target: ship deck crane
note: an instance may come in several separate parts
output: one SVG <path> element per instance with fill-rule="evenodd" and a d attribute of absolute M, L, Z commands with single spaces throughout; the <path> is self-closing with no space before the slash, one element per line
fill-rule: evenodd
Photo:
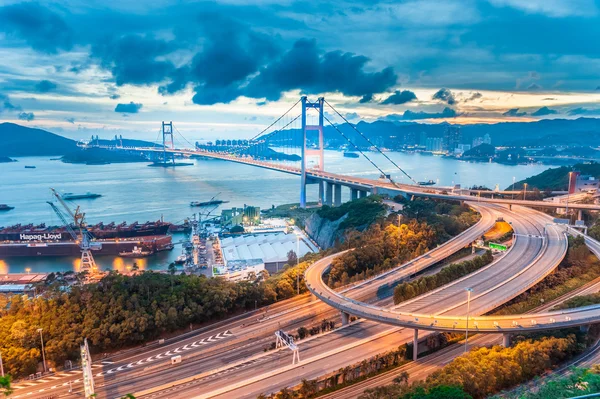
<path fill-rule="evenodd" d="M 61 210 L 52 202 L 48 201 L 48 203 L 63 223 L 70 234 L 81 249 L 81 271 L 91 271 L 92 273 L 96 273 L 98 269 L 91 251 L 94 250 L 101 249 L 101 244 L 99 243 L 92 242 L 92 237 L 87 228 L 85 221 L 85 213 L 80 212 L 80 208 L 78 205 L 74 212 L 71 209 L 65 202 L 60 194 L 55 189 L 51 188 L 52 195 L 55 197 L 65 210 L 69 217 L 72 218 L 72 222 L 68 221 L 67 218 Z M 79 232 L 79 236 L 72 226 L 72 223 Z"/>

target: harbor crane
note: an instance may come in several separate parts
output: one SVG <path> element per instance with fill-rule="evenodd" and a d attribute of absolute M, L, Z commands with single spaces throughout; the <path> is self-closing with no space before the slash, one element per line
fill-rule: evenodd
<path fill-rule="evenodd" d="M 61 220 L 70 234 L 81 249 L 81 271 L 89 271 L 93 273 L 97 273 L 97 267 L 91 251 L 101 249 L 101 243 L 92 242 L 92 237 L 88 230 L 85 221 L 85 213 L 81 213 L 79 205 L 74 211 L 66 204 L 61 195 L 55 189 L 50 188 L 52 194 L 64 208 L 69 218 L 71 218 L 72 222 L 67 220 L 67 216 L 51 201 L 46 201 Z M 78 233 L 74 230 L 77 229 Z"/>

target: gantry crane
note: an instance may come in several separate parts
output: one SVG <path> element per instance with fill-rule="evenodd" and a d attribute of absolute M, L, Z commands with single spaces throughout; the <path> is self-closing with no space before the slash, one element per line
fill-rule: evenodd
<path fill-rule="evenodd" d="M 78 205 L 74 212 L 65 202 L 60 194 L 55 189 L 51 188 L 52 194 L 62 206 L 72 221 L 68 221 L 64 213 L 51 201 L 47 202 L 61 220 L 70 234 L 81 249 L 81 271 L 89 271 L 95 274 L 98 270 L 94 259 L 91 250 L 101 249 L 101 243 L 92 242 L 92 237 L 88 230 L 85 221 L 85 213 L 82 213 Z M 74 230 L 77 229 L 79 234 Z"/>

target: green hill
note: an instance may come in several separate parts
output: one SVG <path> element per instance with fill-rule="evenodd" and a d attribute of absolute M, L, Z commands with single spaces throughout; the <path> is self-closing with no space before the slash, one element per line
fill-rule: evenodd
<path fill-rule="evenodd" d="M 566 190 L 568 185 L 568 173 L 571 171 L 578 171 L 585 175 L 591 175 L 595 177 L 600 177 L 600 163 L 594 163 L 584 164 L 577 164 L 571 167 L 569 166 L 565 166 L 549 169 L 539 174 L 515 183 L 515 189 L 518 190 L 522 189 L 524 183 L 528 183 L 528 189 L 536 188 L 542 191 L 547 190 Z M 505 189 L 508 190 L 512 189 L 512 185 Z"/>
<path fill-rule="evenodd" d="M 62 155 L 77 150 L 76 142 L 70 139 L 39 129 L 27 127 L 11 123 L 2 123 L 0 126 L 0 141 L 2 144 L 0 147 L 0 156 L 10 157 L 27 156 L 44 156 Z"/>

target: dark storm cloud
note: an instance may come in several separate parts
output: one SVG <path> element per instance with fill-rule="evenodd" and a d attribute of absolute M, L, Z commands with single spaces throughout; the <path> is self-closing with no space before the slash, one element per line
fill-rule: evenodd
<path fill-rule="evenodd" d="M 454 109 L 447 107 L 441 112 L 436 113 L 421 111 L 414 112 L 416 111 L 406 110 L 402 115 L 396 114 L 389 115 L 384 119 L 393 120 L 416 120 L 429 119 L 452 118 L 460 116 Z"/>
<path fill-rule="evenodd" d="M 40 93 L 45 93 L 56 89 L 57 87 L 56 83 L 52 82 L 48 80 L 42 80 L 35 84 L 35 90 Z"/>
<path fill-rule="evenodd" d="M 115 112 L 122 113 L 138 113 L 139 111 L 143 106 L 141 103 L 137 103 L 132 102 L 128 103 L 119 103 L 115 108 Z"/>
<path fill-rule="evenodd" d="M 171 44 L 163 40 L 144 35 L 127 35 L 116 39 L 103 41 L 92 46 L 92 57 L 98 60 L 101 66 L 110 71 L 115 79 L 115 83 L 119 86 L 126 84 L 144 85 L 162 82 L 176 69 L 170 61 L 160 59 L 174 50 Z"/>
<path fill-rule="evenodd" d="M 18 114 L 18 119 L 20 120 L 27 121 L 31 121 L 35 119 L 34 113 L 30 112 L 22 112 Z"/>
<path fill-rule="evenodd" d="M 502 114 L 503 116 L 514 117 L 520 117 L 525 116 L 528 114 L 525 112 L 519 112 L 519 110 L 518 108 L 514 108 L 507 111 Z"/>
<path fill-rule="evenodd" d="M 73 32 L 60 15 L 51 10 L 36 3 L 20 3 L 10 5 L 0 8 L 0 31 L 12 37 L 23 40 L 34 49 L 48 53 L 54 53 L 60 50 L 68 50 L 72 48 L 73 44 Z"/>
<path fill-rule="evenodd" d="M 396 91 L 382 102 L 382 104 L 393 104 L 397 105 L 404 104 L 411 101 L 418 100 L 414 92 L 407 90 L 400 91 Z"/>
<path fill-rule="evenodd" d="M 547 115 L 558 114 L 558 111 L 551 109 L 545 106 L 540 108 L 539 109 L 531 114 L 533 116 L 543 116 Z"/>
<path fill-rule="evenodd" d="M 246 96 L 257 98 L 265 98 L 272 101 L 279 99 L 284 91 L 299 89 L 304 93 L 311 94 L 329 92 L 339 92 L 346 95 L 362 97 L 385 91 L 396 84 L 397 77 L 393 69 L 389 67 L 377 72 L 367 72 L 363 69 L 370 59 L 366 57 L 347 52 L 335 51 L 323 53 L 318 49 L 315 40 L 302 39 L 295 42 L 292 48 L 278 59 L 260 70 L 260 74 L 250 81 L 244 92 Z"/>
<path fill-rule="evenodd" d="M 432 97 L 433 100 L 438 100 L 447 103 L 448 105 L 452 105 L 456 104 L 456 99 L 454 95 L 450 90 L 445 88 L 442 88 L 436 92 Z"/>

